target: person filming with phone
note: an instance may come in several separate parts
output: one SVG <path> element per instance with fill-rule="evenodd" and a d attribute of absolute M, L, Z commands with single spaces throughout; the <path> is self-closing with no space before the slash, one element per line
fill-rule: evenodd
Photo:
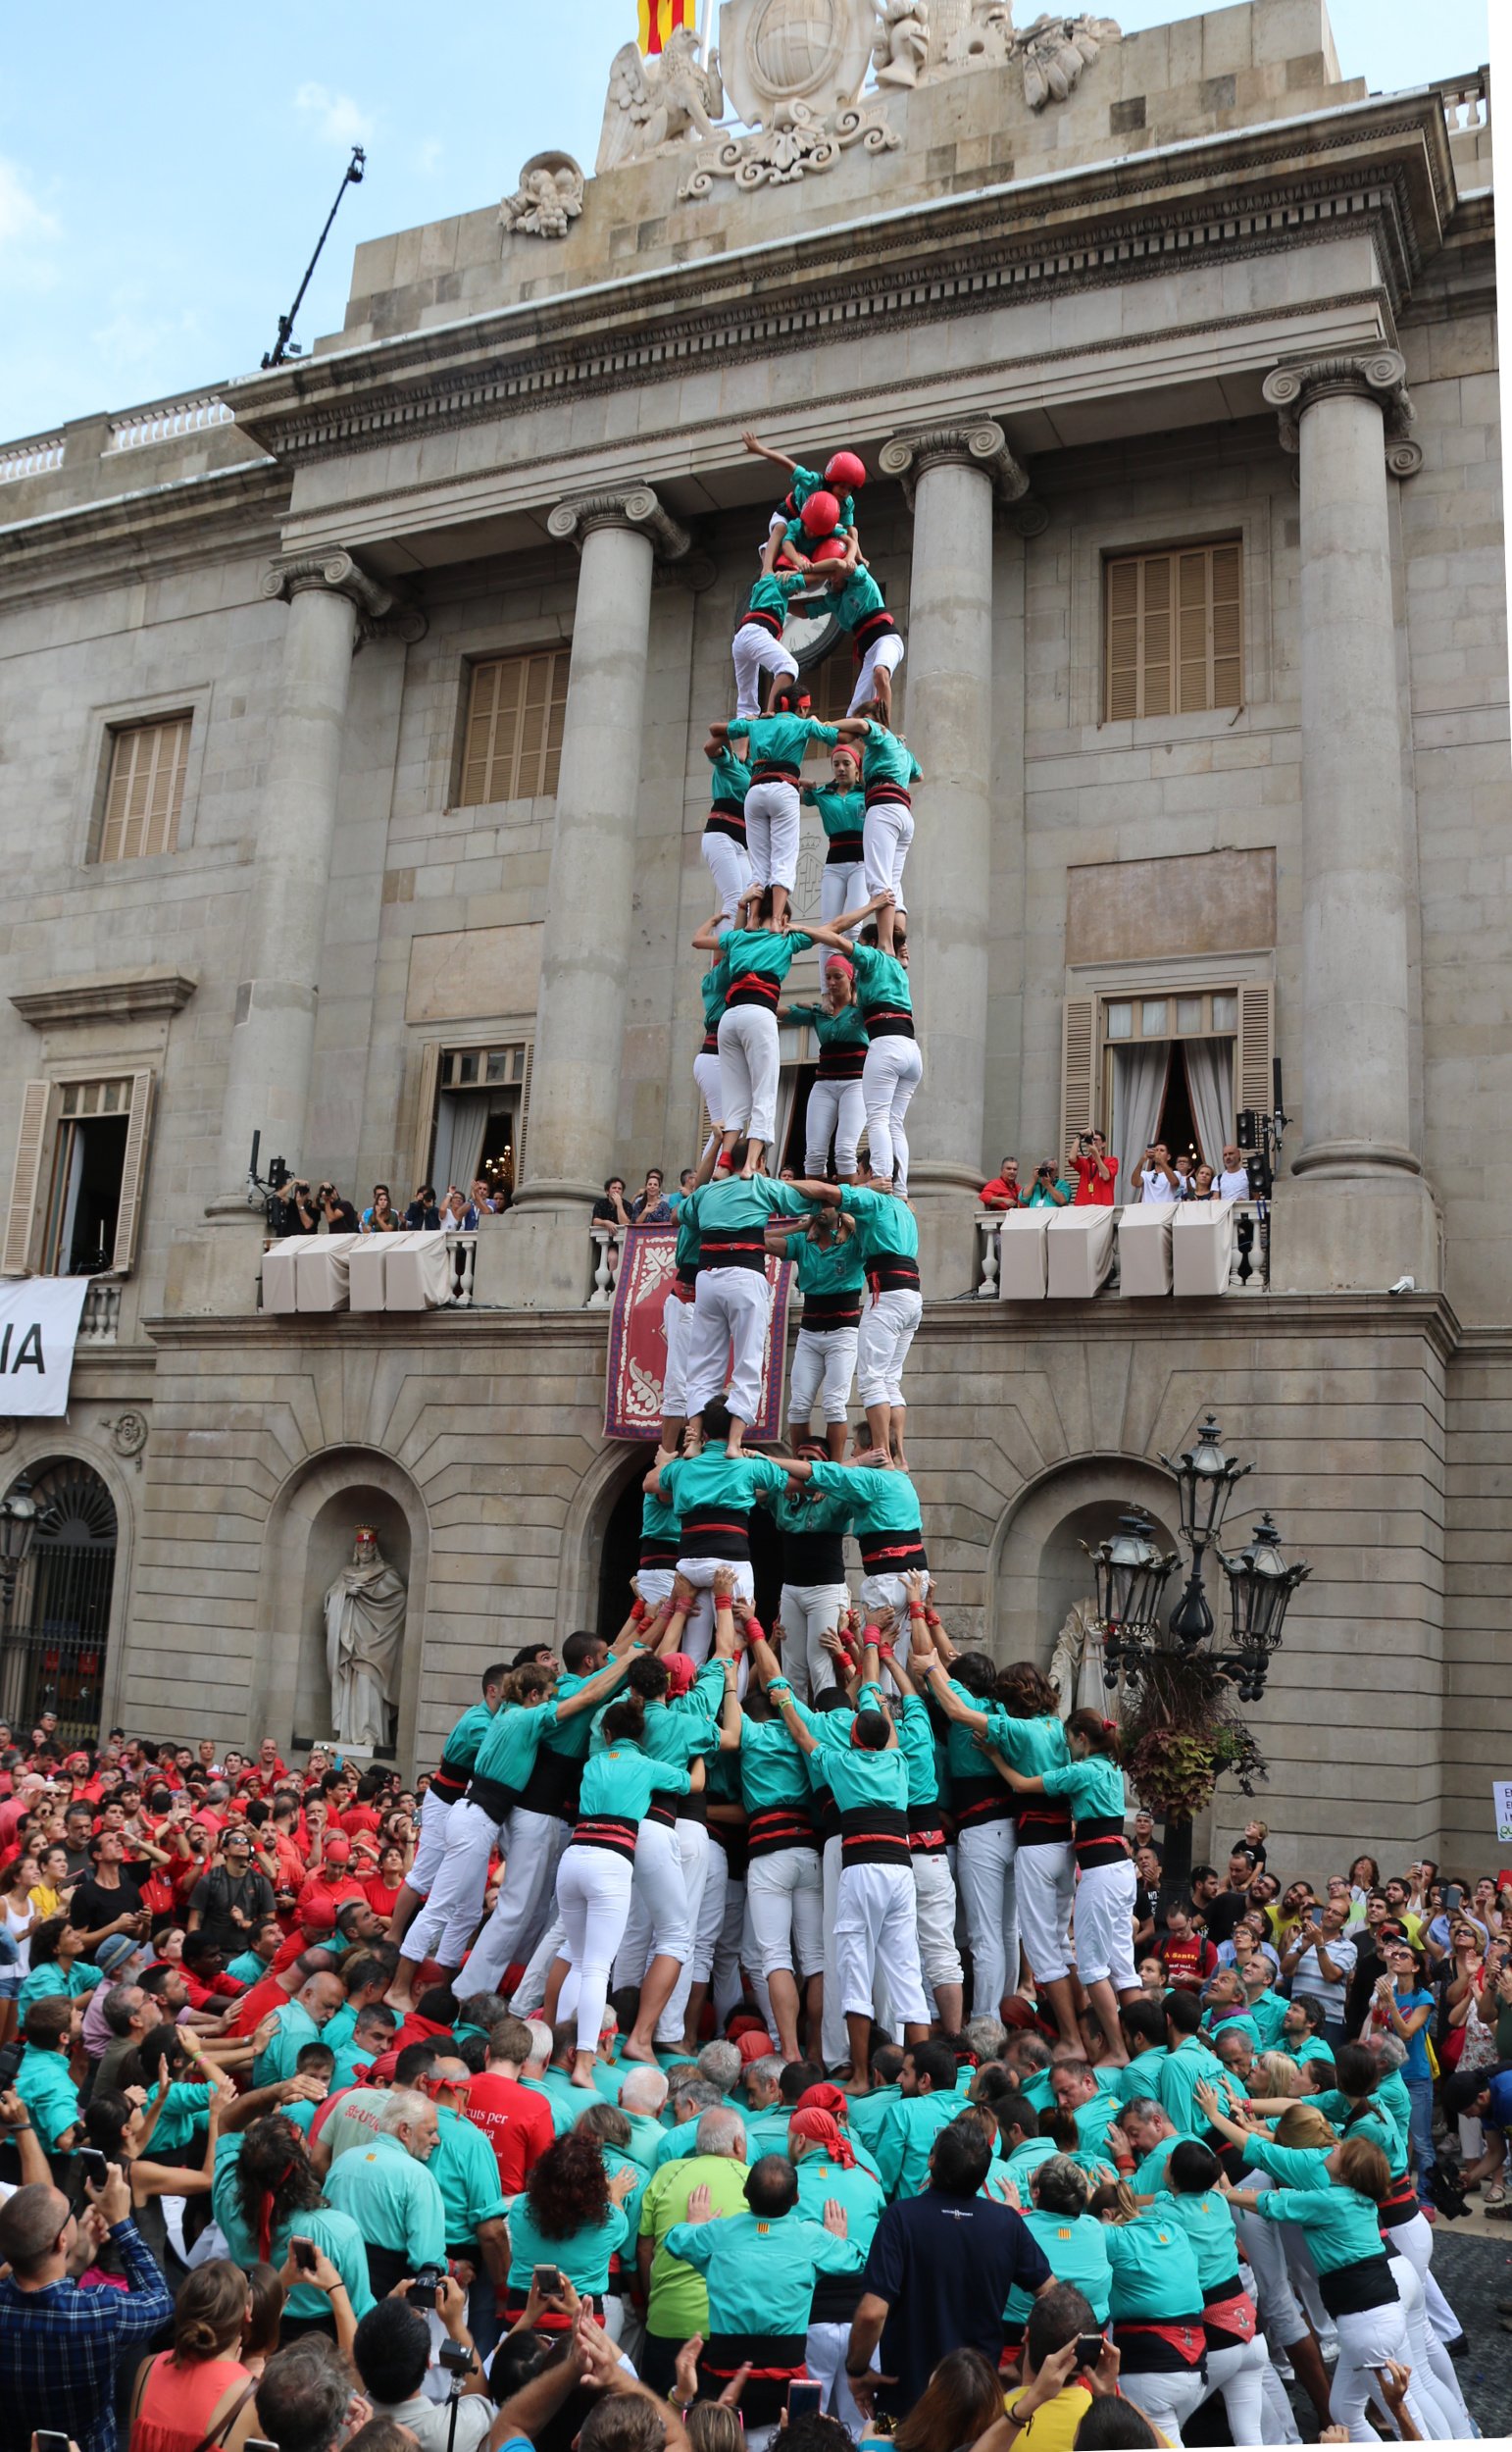
<path fill-rule="evenodd" d="M 1108 1152 L 1105 1138 L 1101 1132 L 1093 1130 L 1080 1135 L 1068 1152 L 1068 1168 L 1078 1178 L 1073 1205 L 1113 1205 L 1119 1160 Z"/>
<path fill-rule="evenodd" d="M 61 2190 L 39 2179 L 21 2185 L 0 2209 L 0 2260 L 11 2269 L 0 2280 L 0 2399 L 6 2443 L 28 2443 L 33 2433 L 61 2432 L 85 2452 L 116 2452 L 115 2381 L 122 2360 L 145 2345 L 173 2316 L 173 2304 L 162 2274 L 135 2226 L 127 2181 L 119 2165 L 112 2164 L 103 2182 L 85 2181 L 79 2213 Z M 76 2279 L 108 2238 L 120 2254 L 128 2286 L 83 2285 Z"/>

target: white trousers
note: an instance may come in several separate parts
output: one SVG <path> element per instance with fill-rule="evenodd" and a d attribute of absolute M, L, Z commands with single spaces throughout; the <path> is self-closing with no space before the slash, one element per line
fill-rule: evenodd
<path fill-rule="evenodd" d="M 1267 2440 L 1264 2377 L 1270 2363 L 1263 2335 L 1257 2332 L 1249 2342 L 1219 2350 L 1207 2350 L 1208 2389 L 1222 2394 L 1234 2444 L 1256 2446 Z"/>
<path fill-rule="evenodd" d="M 1469 2414 L 1462 2395 L 1454 2366 L 1441 2340 L 1436 2338 L 1428 2318 L 1422 2271 L 1402 2252 L 1396 2229 L 1386 2235 L 1392 2270 L 1403 2309 L 1410 2349 L 1414 2395 L 1427 2416 L 1427 2430 L 1437 2440 L 1470 2439 L 1472 2432 Z"/>
<path fill-rule="evenodd" d="M 797 783 L 780 778 L 751 784 L 744 802 L 752 887 L 782 886 L 790 893 L 795 884 L 800 839 L 800 802 Z"/>
<path fill-rule="evenodd" d="M 849 2041 L 844 2016 L 838 1963 L 837 1928 L 843 1853 L 841 1836 L 837 1832 L 824 1842 L 821 1859 L 822 1872 L 824 1954 L 820 2059 L 827 2069 L 833 2069 L 849 2059 Z M 883 1964 L 877 1960 L 873 1966 L 872 2015 L 877 2023 L 890 2031 L 894 2024 Z"/>
<path fill-rule="evenodd" d="M 890 1034 L 871 1041 L 861 1078 L 872 1174 L 884 1182 L 895 1177 L 899 1190 L 908 1190 L 909 1147 L 904 1126 L 907 1108 L 923 1075 L 922 1051 L 916 1039 Z"/>
<path fill-rule="evenodd" d="M 733 636 L 731 648 L 736 690 L 736 718 L 753 718 L 760 714 L 759 676 L 764 669 L 788 679 L 795 678 L 799 669 L 790 652 L 776 636 L 759 623 L 744 622 Z"/>
<path fill-rule="evenodd" d="M 724 1124 L 724 1077 L 722 1064 L 718 1051 L 701 1051 L 693 1060 L 694 1080 L 711 1125 L 716 1130 Z"/>
<path fill-rule="evenodd" d="M 639 1985 L 652 1956 L 668 1955 L 685 1962 L 691 1953 L 693 1935 L 676 1829 L 654 1819 L 644 1819 L 638 1825 L 630 1906 L 614 1968 L 615 1988 Z"/>
<path fill-rule="evenodd" d="M 885 891 L 892 894 L 899 912 L 906 910 L 902 889 L 903 872 L 916 828 L 912 810 L 901 801 L 878 800 L 867 807 L 863 826 L 864 873 L 867 897 Z"/>
<path fill-rule="evenodd" d="M 566 1848 L 561 1861 L 557 1886 L 566 1956 L 578 1977 L 577 2037 L 579 2051 L 596 2051 L 602 2027 L 612 1967 L 623 1936 L 630 1903 L 633 1868 L 631 1863 L 606 1849 L 573 1844 Z"/>
<path fill-rule="evenodd" d="M 1254 2291 L 1261 2326 L 1274 2355 L 1283 2355 L 1308 2331 L 1308 2324 L 1293 2289 L 1283 2232 L 1290 2226 L 1273 2223 L 1253 2213 L 1235 2213 L 1235 2222 L 1241 2250 L 1254 2275 Z M 1266 2174 L 1245 2173 L 1245 2187 L 1259 2189 L 1273 2184 Z"/>
<path fill-rule="evenodd" d="M 1017 1987 L 1019 1949 L 1015 1870 L 1016 1834 L 1013 1822 L 1007 1818 L 965 1826 L 957 1836 L 957 1882 L 965 1913 L 973 1966 L 973 2015 L 998 2017 L 1005 1993 Z"/>
<path fill-rule="evenodd" d="M 730 1889 L 728 1858 L 724 1847 L 707 1836 L 704 1874 L 695 1929 L 690 1970 L 692 1981 L 708 1984 L 712 1981 L 716 1956 L 725 1922 Z"/>
<path fill-rule="evenodd" d="M 912 1288 L 890 1288 L 875 1294 L 864 1303 L 857 1337 L 856 1373 L 859 1396 L 863 1406 L 884 1403 L 903 1405 L 902 1370 L 922 1318 L 922 1293 Z"/>
<path fill-rule="evenodd" d="M 1073 1852 L 1070 1842 L 1018 1846 L 1015 1862 L 1016 1892 L 1022 1948 L 1036 1980 L 1054 1980 L 1069 1974 L 1068 1932 L 1075 1885 Z"/>
<path fill-rule="evenodd" d="M 1085 1868 L 1077 1882 L 1075 1905 L 1075 1941 L 1078 1971 L 1084 1985 L 1108 1977 L 1118 1991 L 1132 1990 L 1137 1983 L 1133 1939 L 1136 1876 L 1133 1863 L 1127 1862 Z"/>
<path fill-rule="evenodd" d="M 1366 2416 L 1366 2406 L 1377 2387 L 1374 2370 L 1390 2362 L 1412 2365 L 1403 2305 L 1399 2299 L 1367 2311 L 1337 2316 L 1334 2319 L 1339 2349 L 1331 2384 L 1330 2411 L 1333 2423 L 1347 2427 L 1350 2441 L 1371 2443 L 1377 2436 Z M 1409 2389 L 1406 2405 L 1420 2433 L 1429 2440 L 1426 2415 L 1413 2387 Z"/>
<path fill-rule="evenodd" d="M 811 1178 L 826 1175 L 832 1140 L 834 1146 L 836 1173 L 843 1178 L 854 1178 L 857 1170 L 857 1149 L 866 1118 L 862 1080 L 858 1078 L 849 1080 L 815 1080 L 809 1091 L 805 1115 L 805 1167 Z"/>
<path fill-rule="evenodd" d="M 544 2003 L 547 1979 L 554 1960 L 565 1954 L 566 1930 L 560 1904 L 561 1870 L 559 1865 L 557 1913 L 533 1951 L 524 1973 L 508 2005 L 514 2015 L 524 2018 L 537 2017 Z"/>
<path fill-rule="evenodd" d="M 895 1654 L 906 1671 L 911 1661 L 911 1618 L 909 1612 L 909 1595 L 900 1574 L 864 1575 L 858 1585 L 858 1600 L 868 1619 L 875 1619 L 879 1610 L 885 1608 L 893 1609 L 896 1622 L 893 1644 Z M 926 1569 L 924 1573 L 925 1600 L 929 1600 L 933 1590 L 932 1575 Z"/>
<path fill-rule="evenodd" d="M 822 1970 L 824 1959 L 822 1869 L 817 1851 L 797 1846 L 751 1858 L 747 1869 L 746 1904 L 761 1971 L 769 1979 L 776 1972 L 788 1971 L 802 1980 Z"/>
<path fill-rule="evenodd" d="M 864 860 L 827 863 L 821 874 L 820 916 L 826 924 L 832 923 L 854 908 L 866 898 L 864 888 Z M 820 947 L 821 975 L 828 956 L 827 948 Z"/>
<path fill-rule="evenodd" d="M 442 1862 L 428 1897 L 403 1936 L 402 1961 L 419 1965 L 433 1955 L 447 1967 L 460 1967 L 483 1913 L 488 1867 L 499 1833 L 499 1823 L 480 1807 L 465 1798 L 455 1803 L 448 1817 Z"/>
<path fill-rule="evenodd" d="M 703 1901 L 712 1860 L 719 1858 L 723 1866 L 721 1851 L 711 1843 L 706 1826 L 692 1817 L 680 1816 L 675 1829 L 683 1881 L 690 1940 L 684 1963 L 655 2030 L 655 2041 L 674 2048 L 681 2042 L 698 1952 L 698 1937 L 703 1921 Z"/>
<path fill-rule="evenodd" d="M 569 1828 L 559 1815 L 516 1807 L 505 1816 L 500 1835 L 505 1854 L 505 1867 L 494 1909 L 456 1979 L 458 1999 L 500 1990 L 508 1967 L 528 1958 L 552 1917 L 557 1868 Z"/>
<path fill-rule="evenodd" d="M 956 1943 L 957 1892 L 947 1854 L 915 1854 L 911 1857 L 921 1967 L 925 1983 L 932 1990 L 962 1983 L 964 1969 Z"/>
<path fill-rule="evenodd" d="M 663 1326 L 666 1354 L 662 1401 L 663 1414 L 670 1416 L 686 1415 L 687 1358 L 692 1340 L 694 1304 L 676 1293 L 668 1293 L 663 1304 Z"/>
<path fill-rule="evenodd" d="M 753 1944 L 746 1948 L 747 1905 L 745 1881 L 731 1880 L 727 1860 L 725 1885 L 725 1909 L 714 1949 L 710 1979 L 717 2030 L 722 2031 L 742 1998 L 741 1961 L 754 1975 L 758 1970 Z M 769 2034 L 773 2031 L 769 2013 L 767 2018 Z"/>
<path fill-rule="evenodd" d="M 871 2017 L 875 1971 L 884 1966 L 889 1996 L 896 2016 L 903 2023 L 929 2024 L 931 2017 L 921 1974 L 914 1882 L 910 1865 L 873 1863 L 843 1866 L 840 1877 L 835 1930 L 836 1962 L 842 2015 Z"/>
<path fill-rule="evenodd" d="M 810 2378 L 824 2386 L 822 2413 L 839 2421 L 857 2441 L 869 2431 L 852 2394 L 845 2371 L 851 2327 L 848 2324 L 810 2324 L 806 2338 L 805 2363 Z M 874 2350 L 870 2364 L 874 2371 L 880 2370 L 880 2351 Z"/>
<path fill-rule="evenodd" d="M 428 1898 L 439 1870 L 444 1851 L 445 1827 L 453 1803 L 437 1794 L 432 1786 L 427 1789 L 420 1806 L 420 1820 L 415 1859 L 406 1877 L 407 1886 L 423 1900 Z"/>
<path fill-rule="evenodd" d="M 904 641 L 898 632 L 884 632 L 869 645 L 862 658 L 847 714 L 854 715 L 862 705 L 875 696 L 875 676 L 879 667 L 890 674 L 896 671 L 904 656 Z"/>
<path fill-rule="evenodd" d="M 779 1027 L 775 1014 L 761 1006 L 744 1004 L 727 1008 L 718 1025 L 722 1123 L 727 1130 L 738 1130 L 766 1143 L 774 1142 L 776 1132 L 776 1106 L 781 1071 Z"/>
<path fill-rule="evenodd" d="M 848 1603 L 848 1589 L 843 1583 L 834 1585 L 795 1586 L 784 1584 L 781 1591 L 780 1613 L 784 1632 L 782 1667 L 797 1698 L 806 1704 L 834 1687 L 834 1660 L 820 1641 L 824 1633 L 836 1631 Z"/>
<path fill-rule="evenodd" d="M 739 903 L 744 897 L 751 884 L 751 865 L 747 849 L 732 837 L 718 831 L 705 831 L 701 841 L 702 855 L 711 876 L 724 917 L 732 921 Z"/>
<path fill-rule="evenodd" d="M 699 1269 L 686 1366 L 686 1410 L 691 1417 L 728 1391 L 729 1410 L 745 1424 L 753 1422 L 760 1409 L 764 1355 L 771 1311 L 771 1289 L 764 1270 L 735 1266 Z"/>
<path fill-rule="evenodd" d="M 1175 2452 L 1183 2452 L 1182 2425 L 1190 2419 L 1209 2391 L 1200 2369 L 1120 2375 L 1119 2388 L 1124 2397 L 1135 2403 Z"/>
<path fill-rule="evenodd" d="M 826 1424 L 847 1423 L 857 1364 L 858 1329 L 854 1326 L 811 1330 L 800 1325 L 791 1365 L 788 1418 L 791 1423 L 811 1423 L 816 1397 L 822 1401 L 822 1418 Z"/>
<path fill-rule="evenodd" d="M 681 1651 L 697 1666 L 702 1666 L 712 1651 L 714 1623 L 714 1577 L 717 1572 L 731 1565 L 728 1559 L 693 1556 L 679 1558 L 678 1570 L 694 1588 L 696 1598 L 684 1623 Z M 749 1561 L 733 1562 L 734 1599 L 750 1604 L 754 1602 L 754 1577 Z M 742 1658 L 739 1668 L 743 1674 L 746 1664 Z"/>

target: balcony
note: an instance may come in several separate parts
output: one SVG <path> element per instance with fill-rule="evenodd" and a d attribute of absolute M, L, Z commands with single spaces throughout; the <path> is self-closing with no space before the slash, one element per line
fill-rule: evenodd
<path fill-rule="evenodd" d="M 1202 1297 L 1267 1293 L 1268 1277 L 1259 1204 L 1239 1200 L 1118 1206 L 977 1212 L 978 1298 L 1022 1301 L 1091 1300 L 1103 1293 L 1132 1297 Z"/>
<path fill-rule="evenodd" d="M 381 1236 L 321 1235 L 273 1240 L 264 1247 L 259 1307 L 269 1314 L 329 1314 L 342 1311 L 402 1313 L 473 1308 L 478 1234 L 441 1230 Z"/>

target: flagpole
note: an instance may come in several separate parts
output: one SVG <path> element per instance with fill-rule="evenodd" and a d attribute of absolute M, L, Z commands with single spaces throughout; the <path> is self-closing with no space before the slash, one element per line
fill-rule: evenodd
<path fill-rule="evenodd" d="M 715 0 L 702 0 L 703 22 L 701 37 L 701 56 L 702 64 L 706 70 L 710 61 Z"/>

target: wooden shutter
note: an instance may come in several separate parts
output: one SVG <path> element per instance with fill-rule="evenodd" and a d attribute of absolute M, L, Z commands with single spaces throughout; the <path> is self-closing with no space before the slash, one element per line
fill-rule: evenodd
<path fill-rule="evenodd" d="M 154 1074 L 144 1070 L 132 1074 L 112 1268 L 117 1274 L 130 1271 L 134 1261 L 143 1199 L 154 1085 Z"/>
<path fill-rule="evenodd" d="M 411 1191 L 428 1181 L 433 1149 L 440 1060 L 442 1052 L 440 1043 L 431 1043 L 422 1047 L 411 1175 Z"/>
<path fill-rule="evenodd" d="M 1242 696 L 1241 551 L 1237 541 L 1122 557 L 1105 565 L 1105 720 L 1127 720 L 1240 705 Z"/>
<path fill-rule="evenodd" d="M 44 1080 L 29 1080 L 25 1085 L 0 1272 L 6 1276 L 23 1276 L 29 1272 L 35 1230 L 41 1169 L 55 1112 L 53 1086 Z"/>
<path fill-rule="evenodd" d="M 1063 1008 L 1063 1053 L 1062 1105 L 1060 1150 L 1068 1149 L 1079 1135 L 1092 1130 L 1094 1119 L 1094 1073 L 1096 1047 L 1096 999 L 1089 996 L 1067 996 Z"/>
<path fill-rule="evenodd" d="M 533 1051 L 533 1040 L 526 1043 L 515 1147 L 514 1190 L 518 1192 L 525 1175 L 527 1133 L 529 1104 Z"/>
<path fill-rule="evenodd" d="M 530 655 L 491 658 L 472 666 L 458 804 L 472 806 L 525 797 L 553 796 L 557 790 L 571 654 L 563 647 Z"/>
<path fill-rule="evenodd" d="M 1274 988 L 1271 982 L 1245 984 L 1238 989 L 1238 1030 L 1235 1065 L 1235 1106 L 1239 1109 L 1251 1108 L 1267 1114 L 1273 1107 Z"/>
<path fill-rule="evenodd" d="M 192 719 L 186 714 L 151 724 L 125 727 L 115 733 L 98 858 L 103 863 L 148 856 L 176 849 Z"/>

